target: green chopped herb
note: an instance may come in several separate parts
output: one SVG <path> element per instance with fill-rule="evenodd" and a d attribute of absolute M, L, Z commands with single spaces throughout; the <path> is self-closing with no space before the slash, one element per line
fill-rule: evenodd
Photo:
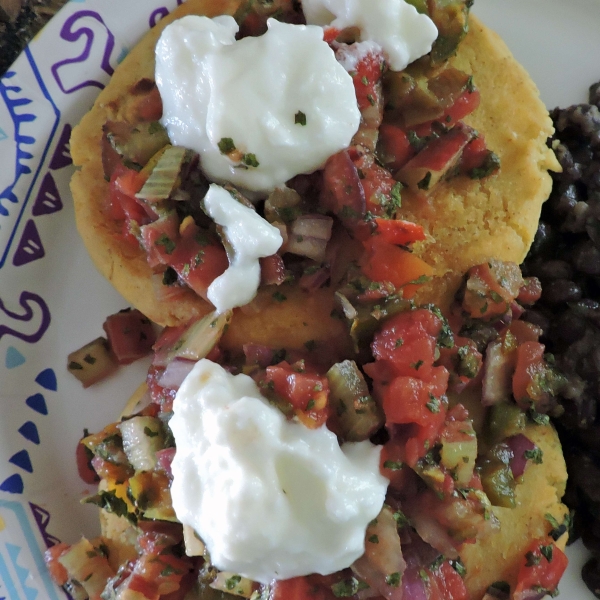
<path fill-rule="evenodd" d="M 450 560 L 449 563 L 454 570 L 463 578 L 467 575 L 467 570 L 460 558 L 458 558 L 454 560 Z"/>
<path fill-rule="evenodd" d="M 401 182 L 396 182 L 392 189 L 390 193 L 392 200 L 394 204 L 397 208 L 400 208 L 402 204 L 401 193 L 403 186 Z"/>
<path fill-rule="evenodd" d="M 526 567 L 532 567 L 538 565 L 541 561 L 541 556 L 538 555 L 531 551 L 529 551 L 525 554 L 526 562 Z"/>
<path fill-rule="evenodd" d="M 400 470 L 404 464 L 401 462 L 389 460 L 385 460 L 383 466 L 385 468 L 394 471 Z"/>
<path fill-rule="evenodd" d="M 550 420 L 548 415 L 539 413 L 533 408 L 528 411 L 528 415 L 531 420 L 536 424 L 545 426 L 549 424 Z"/>
<path fill-rule="evenodd" d="M 175 249 L 175 243 L 168 235 L 163 233 L 155 242 L 155 246 L 160 246 L 164 247 L 165 253 L 170 256 Z"/>
<path fill-rule="evenodd" d="M 543 452 L 540 448 L 536 447 L 531 450 L 525 450 L 524 455 L 525 458 L 534 462 L 534 464 L 543 464 Z"/>
<path fill-rule="evenodd" d="M 226 579 L 225 583 L 225 587 L 229 590 L 233 590 L 240 582 L 241 580 L 241 576 L 237 575 L 232 575 L 230 578 Z"/>
<path fill-rule="evenodd" d="M 304 343 L 304 345 L 308 351 L 312 351 L 316 349 L 317 345 L 317 342 L 314 340 L 308 340 L 308 341 Z"/>
<path fill-rule="evenodd" d="M 257 168 L 260 164 L 256 157 L 256 155 L 252 153 L 248 153 L 243 155 L 242 159 L 242 163 L 247 166 L 250 167 Z"/>
<path fill-rule="evenodd" d="M 371 106 L 375 106 L 376 102 L 375 99 L 372 94 L 367 94 L 367 99 L 371 105 Z"/>
<path fill-rule="evenodd" d="M 145 435 L 151 438 L 156 437 L 160 434 L 159 433 L 146 426 L 143 431 Z"/>
<path fill-rule="evenodd" d="M 547 545 L 542 545 L 540 546 L 540 550 L 541 554 L 545 557 L 548 562 L 551 562 L 553 558 L 553 547 L 552 543 Z"/>
<path fill-rule="evenodd" d="M 419 369 L 424 363 L 424 361 L 423 360 L 419 360 L 414 363 L 410 364 L 410 367 L 416 370 L 420 370 Z"/>
<path fill-rule="evenodd" d="M 379 543 L 379 539 L 377 535 L 375 533 L 368 538 L 368 541 L 371 543 L 377 544 Z"/>
<path fill-rule="evenodd" d="M 306 410 L 310 410 L 314 408 L 315 404 L 315 403 L 314 399 L 312 399 L 308 401 L 307 405 Z"/>
<path fill-rule="evenodd" d="M 349 579 L 343 580 L 332 585 L 331 588 L 334 596 L 339 597 L 350 597 L 355 595 L 358 591 L 369 588 L 369 586 L 363 582 L 353 577 Z"/>
<path fill-rule="evenodd" d="M 393 515 L 398 527 L 402 527 L 408 524 L 408 519 L 402 511 L 398 510 Z"/>
<path fill-rule="evenodd" d="M 298 111 L 295 116 L 295 124 L 301 125 L 302 126 L 306 126 L 307 122 L 306 115 L 303 111 Z"/>
<path fill-rule="evenodd" d="M 86 354 L 84 357 L 83 361 L 91 365 L 95 364 L 96 360 L 97 359 L 90 354 Z"/>
<path fill-rule="evenodd" d="M 236 147 L 232 138 L 222 138 L 218 143 L 218 147 L 221 153 L 226 155 L 236 150 Z"/>
<path fill-rule="evenodd" d="M 430 394 L 430 401 L 426 403 L 426 406 L 430 412 L 436 414 L 440 412 L 441 404 L 439 399 L 437 398 L 432 394 Z"/>
<path fill-rule="evenodd" d="M 404 340 L 402 338 L 398 338 L 395 343 L 395 348 L 399 348 L 400 347 L 404 344 Z"/>
<path fill-rule="evenodd" d="M 385 580 L 386 584 L 392 587 L 398 587 L 400 584 L 401 580 L 401 576 L 399 572 L 395 572 L 387 576 Z"/>
<path fill-rule="evenodd" d="M 361 81 L 366 87 L 369 83 L 369 81 L 367 77 L 365 76 L 364 75 L 361 79 Z"/>
<path fill-rule="evenodd" d="M 79 363 L 75 361 L 71 361 L 68 365 L 68 369 L 71 370 L 83 370 L 83 366 Z"/>
<path fill-rule="evenodd" d="M 417 187 L 422 190 L 428 190 L 431 182 L 432 174 L 431 172 L 428 172 L 423 178 L 422 180 L 418 182 Z"/>
<path fill-rule="evenodd" d="M 470 76 L 469 77 L 466 84 L 466 88 L 469 93 L 473 93 L 475 90 L 476 89 L 474 85 L 473 78 L 474 77 Z"/>
<path fill-rule="evenodd" d="M 282 292 L 277 291 L 272 294 L 272 298 L 278 302 L 282 302 L 288 299 L 287 298 Z"/>

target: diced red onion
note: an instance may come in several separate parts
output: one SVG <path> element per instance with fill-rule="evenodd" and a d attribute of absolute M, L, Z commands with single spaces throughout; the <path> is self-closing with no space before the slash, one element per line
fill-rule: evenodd
<path fill-rule="evenodd" d="M 308 214 L 299 217 L 290 224 L 290 238 L 296 236 L 317 238 L 316 239 L 328 241 L 331 237 L 333 222 L 332 217 L 318 214 Z"/>
<path fill-rule="evenodd" d="M 503 351 L 503 345 L 501 341 L 494 341 L 488 345 L 485 358 L 484 367 L 484 372 L 482 386 L 482 404 L 485 406 L 490 406 L 510 400 L 512 392 L 512 378 L 514 367 L 511 356 Z"/>
<path fill-rule="evenodd" d="M 513 320 L 517 320 L 522 316 L 525 311 L 525 309 L 519 304 L 515 301 L 513 301 L 510 306 L 510 309 L 512 314 L 512 318 Z"/>
<path fill-rule="evenodd" d="M 167 366 L 157 383 L 164 388 L 178 388 L 182 383 L 185 378 L 190 372 L 196 363 L 193 361 L 182 359 L 173 359 Z"/>
<path fill-rule="evenodd" d="M 271 364 L 274 354 L 272 349 L 263 345 L 253 343 L 243 344 L 243 349 L 246 359 L 246 364 L 251 365 L 258 365 L 262 368 L 265 368 Z"/>
<path fill-rule="evenodd" d="M 304 274 L 299 281 L 299 286 L 303 289 L 310 292 L 320 288 L 330 279 L 330 269 L 326 267 L 323 267 L 310 274 Z"/>
<path fill-rule="evenodd" d="M 402 590 L 402 598 L 405 600 L 429 600 L 425 588 L 425 584 L 420 575 L 419 568 L 412 568 L 408 568 L 403 575 L 401 588 Z"/>
<path fill-rule="evenodd" d="M 506 439 L 505 442 L 513 452 L 513 458 L 510 462 L 510 466 L 515 479 L 523 475 L 528 460 L 525 456 L 525 452 L 534 450 L 536 447 L 532 441 L 523 434 L 517 434 Z"/>
<path fill-rule="evenodd" d="M 158 450 L 156 453 L 157 465 L 166 472 L 169 477 L 172 477 L 171 465 L 175 455 L 176 448 L 165 448 L 167 449 Z"/>

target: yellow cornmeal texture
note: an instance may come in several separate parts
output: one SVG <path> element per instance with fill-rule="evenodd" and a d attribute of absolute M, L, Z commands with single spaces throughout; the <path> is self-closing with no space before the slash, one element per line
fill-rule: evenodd
<path fill-rule="evenodd" d="M 513 58 L 500 38 L 472 17 L 470 31 L 452 62 L 457 67 L 473 74 L 475 83 L 481 92 L 481 106 L 466 120 L 485 136 L 489 146 L 500 156 L 502 165 L 499 173 L 480 182 L 460 177 L 439 184 L 426 202 L 405 192 L 401 217 L 422 223 L 431 238 L 415 247 L 416 252 L 434 267 L 439 277 L 422 289 L 416 300 L 448 306 L 463 274 L 472 266 L 493 257 L 521 263 L 533 238 L 542 203 L 549 193 L 551 181 L 546 169 L 559 168 L 554 155 L 546 146 L 546 139 L 552 132 L 552 125 L 535 87 L 524 70 Z M 127 89 L 142 77 L 154 78 L 154 47 L 162 29 L 173 19 L 191 13 L 208 15 L 233 14 L 241 0 L 189 0 L 142 39 L 118 68 L 110 83 L 73 133 L 71 148 L 75 164 L 83 168 L 73 177 L 72 185 L 78 229 L 98 269 L 126 299 L 160 325 L 174 325 L 208 312 L 209 306 L 190 291 L 178 302 L 159 302 L 156 298 L 144 253 L 121 239 L 121 226 L 107 219 L 103 212 L 109 187 L 104 179 L 100 151 L 103 125 L 106 120 L 127 117 Z M 339 334 L 339 326 L 329 330 L 328 312 L 311 313 L 315 322 L 322 321 L 329 337 Z M 301 311 L 307 296 L 299 295 L 297 307 Z"/>
<path fill-rule="evenodd" d="M 546 145 L 547 138 L 553 134 L 552 123 L 535 85 L 521 65 L 517 63 L 500 37 L 471 16 L 469 34 L 461 44 L 459 53 L 451 62 L 453 66 L 473 75 L 474 83 L 481 93 L 481 106 L 464 121 L 484 135 L 488 146 L 499 156 L 501 167 L 498 173 L 482 180 L 472 180 L 460 177 L 441 183 L 433 189 L 427 203 L 405 192 L 401 217 L 423 224 L 431 239 L 417 247 L 417 252 L 435 268 L 441 279 L 436 279 L 419 294 L 421 298 L 447 306 L 459 285 L 461 275 L 471 267 L 493 258 L 521 263 L 533 241 L 542 204 L 550 193 L 552 181 L 546 170 L 561 170 L 553 153 Z"/>
<path fill-rule="evenodd" d="M 551 426 L 530 425 L 523 433 L 543 451 L 543 463 L 539 465 L 529 462 L 523 477 L 523 482 L 516 487 L 516 507 L 512 509 L 494 507 L 493 510 L 500 521 L 500 530 L 475 544 L 465 544 L 460 550 L 460 556 L 467 570 L 465 582 L 471 599 L 476 600 L 482 598 L 487 588 L 496 581 L 507 581 L 514 590 L 517 576 L 525 554 L 532 540 L 547 535 L 552 528 L 544 515 L 551 514 L 560 524 L 569 510 L 560 502 L 565 490 L 567 475 L 561 447 L 557 434 Z M 566 543 L 566 537 L 559 539 L 559 545 L 563 550 Z"/>

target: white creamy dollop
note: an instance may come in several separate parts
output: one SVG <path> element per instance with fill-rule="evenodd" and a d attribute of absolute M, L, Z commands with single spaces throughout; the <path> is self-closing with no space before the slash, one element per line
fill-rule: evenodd
<path fill-rule="evenodd" d="M 173 464 L 172 502 L 178 519 L 195 530 L 205 543 L 216 567 L 263 583 L 313 573 L 328 574 L 347 567 L 364 553 L 364 538 L 367 525 L 380 512 L 389 482 L 379 472 L 380 449 L 367 441 L 339 446 L 336 436 L 324 426 L 313 431 L 298 423 L 287 421 L 283 414 L 264 399 L 254 381 L 246 375 L 231 375 L 220 366 L 202 358 L 181 385 L 174 402 L 174 414 L 170 422 L 177 448 Z"/>
<path fill-rule="evenodd" d="M 201 156 L 201 166 L 211 180 L 229 182 L 251 191 L 267 193 L 298 174 L 311 172 L 321 167 L 328 157 L 348 146 L 361 121 L 352 79 L 337 61 L 330 47 L 323 40 L 323 30 L 319 27 L 284 24 L 272 19 L 268 20 L 268 32 L 259 37 L 250 37 L 235 41 L 238 26 L 231 16 L 214 17 L 185 16 L 166 27 L 156 47 L 156 79 L 163 103 L 163 122 L 173 144 L 195 149 Z M 233 146 L 237 152 L 228 152 Z"/>
<path fill-rule="evenodd" d="M 238 202 L 226 189 L 212 183 L 204 199 L 204 206 L 207 213 L 216 223 L 224 228 L 224 234 L 233 252 L 228 269 L 211 283 L 207 292 L 207 297 L 219 313 L 249 303 L 255 296 L 260 282 L 261 272 L 259 258 L 269 256 L 276 253 L 284 242 L 279 230 L 264 219 L 254 210 Z"/>
<path fill-rule="evenodd" d="M 365 41 L 370 40 L 380 45 L 386 54 L 391 70 L 401 71 L 410 63 L 431 51 L 432 45 L 438 34 L 436 26 L 427 15 L 419 14 L 415 8 L 403 0 L 302 0 L 302 7 L 308 23 L 323 26 L 330 25 L 341 30 L 347 27 L 358 27 L 361 31 L 361 40 Z"/>

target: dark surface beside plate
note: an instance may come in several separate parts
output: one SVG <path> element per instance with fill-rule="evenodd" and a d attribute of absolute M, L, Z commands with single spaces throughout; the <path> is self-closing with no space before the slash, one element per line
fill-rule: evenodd
<path fill-rule="evenodd" d="M 4 74 L 22 50 L 36 34 L 68 0 L 0 0 L 0 77 Z"/>

